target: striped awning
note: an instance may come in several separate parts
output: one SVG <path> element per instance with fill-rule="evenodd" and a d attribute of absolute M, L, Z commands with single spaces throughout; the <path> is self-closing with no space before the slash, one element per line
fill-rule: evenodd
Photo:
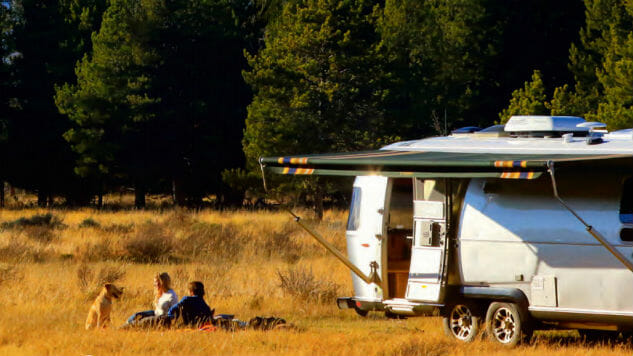
<path fill-rule="evenodd" d="M 315 175 L 348 176 L 375 175 L 394 177 L 410 177 L 431 178 L 436 177 L 459 178 L 493 177 L 511 179 L 536 179 L 547 170 L 548 161 L 555 162 L 557 166 L 619 166 L 633 168 L 633 155 L 616 154 L 602 155 L 558 154 L 523 154 L 489 153 L 432 152 L 384 150 L 371 151 L 310 155 L 270 157 L 260 157 L 260 162 L 265 169 L 274 173 L 290 175 Z"/>

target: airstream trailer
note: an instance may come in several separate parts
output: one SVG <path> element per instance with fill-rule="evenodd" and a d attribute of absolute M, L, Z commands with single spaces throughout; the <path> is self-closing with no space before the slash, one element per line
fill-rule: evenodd
<path fill-rule="evenodd" d="M 336 256 L 351 268 L 355 296 L 337 299 L 340 308 L 354 308 L 361 316 L 372 310 L 381 310 L 392 316 L 424 315 L 439 309 L 447 335 L 462 341 L 472 341 L 484 328 L 489 337 L 505 345 L 514 345 L 538 328 L 573 328 L 589 332 L 630 333 L 633 324 L 633 129 L 608 132 L 603 124 L 576 117 L 514 116 L 505 124 L 478 131 L 471 129 L 455 132 L 449 136 L 395 143 L 376 151 L 285 157 L 267 157 L 260 160 L 265 172 L 295 175 L 330 175 L 355 176 L 347 229 L 347 256 Z"/>

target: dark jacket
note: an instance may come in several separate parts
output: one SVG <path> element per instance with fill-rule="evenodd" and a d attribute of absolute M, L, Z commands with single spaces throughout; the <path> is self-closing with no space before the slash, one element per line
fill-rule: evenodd
<path fill-rule="evenodd" d="M 214 312 L 206 303 L 202 297 L 194 296 L 185 296 L 176 304 L 170 308 L 167 315 L 169 319 L 174 320 L 181 316 L 185 325 L 196 325 L 212 321 Z"/>

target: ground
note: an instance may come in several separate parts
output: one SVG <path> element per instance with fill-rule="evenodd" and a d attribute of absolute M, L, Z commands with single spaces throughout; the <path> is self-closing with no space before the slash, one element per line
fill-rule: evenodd
<path fill-rule="evenodd" d="M 631 341 L 610 343 L 590 343 L 580 340 L 576 331 L 539 332 L 531 343 L 509 350 L 486 340 L 478 340 L 471 344 L 461 344 L 444 337 L 439 317 L 423 317 L 400 320 L 387 319 L 380 313 L 371 313 L 364 319 L 350 310 L 337 310 L 333 297 L 351 295 L 350 276 L 344 266 L 318 246 L 283 213 L 239 211 L 230 212 L 165 210 L 129 211 L 6 209 L 0 212 L 0 355 L 212 355 L 216 354 L 277 355 L 518 355 L 632 355 Z M 207 332 L 175 330 L 159 331 L 126 331 L 117 329 L 133 312 L 151 308 L 153 275 L 163 270 L 171 274 L 177 294 L 183 296 L 188 280 L 202 280 L 208 288 L 207 302 L 219 313 L 231 313 L 244 320 L 258 315 L 282 317 L 294 326 L 290 329 L 269 331 Z M 84 323 L 89 307 L 99 288 L 106 281 L 124 287 L 124 295 L 113 305 L 112 324 L 106 330 L 84 331 Z M 328 211 L 321 223 L 309 222 L 344 252 L 345 211 Z"/>

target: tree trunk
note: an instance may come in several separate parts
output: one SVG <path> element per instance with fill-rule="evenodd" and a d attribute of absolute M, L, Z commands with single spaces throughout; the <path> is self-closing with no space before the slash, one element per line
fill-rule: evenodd
<path fill-rule="evenodd" d="M 317 183 L 314 195 L 314 206 L 315 218 L 320 222 L 323 218 L 324 209 L 323 206 L 323 197 L 324 193 L 322 188 L 320 184 Z"/>
<path fill-rule="evenodd" d="M 181 207 L 186 205 L 186 195 L 183 189 L 182 179 L 173 179 L 172 182 L 172 189 L 173 201 L 176 206 L 180 206 Z"/>
<path fill-rule="evenodd" d="M 137 182 L 135 186 L 135 206 L 137 209 L 141 209 L 145 208 L 146 204 L 145 193 L 146 195 L 145 187 L 143 183 Z"/>
<path fill-rule="evenodd" d="M 38 189 L 38 206 L 41 207 L 46 207 L 48 196 L 48 195 L 45 191 L 45 190 L 40 187 L 40 189 Z"/>

